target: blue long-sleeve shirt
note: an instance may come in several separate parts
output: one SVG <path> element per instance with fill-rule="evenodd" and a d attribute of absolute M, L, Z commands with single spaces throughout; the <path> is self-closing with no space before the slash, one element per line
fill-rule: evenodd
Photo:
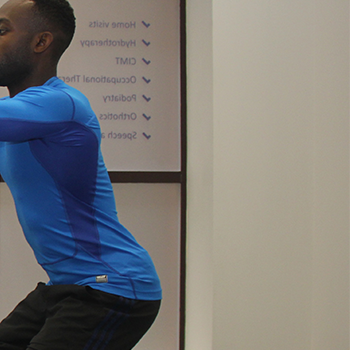
<path fill-rule="evenodd" d="M 101 135 L 99 124 L 86 96 L 54 76 L 42 86 L 29 88 L 11 98 L 7 97 L 0 100 L 0 173 L 9 187 L 13 196 L 19 220 L 26 238 L 33 250 L 39 264 L 45 269 L 50 279 L 49 284 L 74 284 L 87 285 L 100 290 L 130 298 L 144 300 L 154 300 L 161 299 L 161 289 L 159 280 L 151 259 L 146 251 L 137 242 L 127 229 L 120 224 L 117 215 L 113 191 L 100 149 Z"/>

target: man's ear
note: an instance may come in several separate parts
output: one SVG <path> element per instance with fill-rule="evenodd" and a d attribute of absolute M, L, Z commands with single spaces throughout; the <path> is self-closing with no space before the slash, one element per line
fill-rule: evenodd
<path fill-rule="evenodd" d="M 53 34 L 50 32 L 41 32 L 43 33 L 39 33 L 35 38 L 35 43 L 34 52 L 37 53 L 41 53 L 45 51 L 50 46 L 53 41 Z"/>

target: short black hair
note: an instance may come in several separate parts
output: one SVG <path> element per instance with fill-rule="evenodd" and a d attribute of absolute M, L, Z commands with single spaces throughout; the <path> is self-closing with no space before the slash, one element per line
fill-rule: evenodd
<path fill-rule="evenodd" d="M 57 58 L 59 58 L 68 47 L 72 40 L 75 32 L 76 24 L 76 20 L 73 9 L 67 0 L 32 0 L 34 3 L 33 9 L 34 13 L 34 23 L 35 28 L 39 28 L 45 30 L 59 31 L 61 34 L 57 44 Z"/>

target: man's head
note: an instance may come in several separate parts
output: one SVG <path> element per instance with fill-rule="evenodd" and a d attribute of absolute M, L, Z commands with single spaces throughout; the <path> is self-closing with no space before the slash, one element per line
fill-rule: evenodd
<path fill-rule="evenodd" d="M 69 4 L 66 0 L 9 0 L 0 9 L 0 86 L 6 86 L 11 89 L 16 93 L 30 86 L 41 84 L 43 80 L 55 75 L 56 67 L 61 56 L 71 42 L 75 29 L 75 19 L 73 11 Z"/>
<path fill-rule="evenodd" d="M 33 18 L 31 24 L 31 30 L 34 32 L 50 32 L 54 34 L 54 41 L 56 57 L 54 58 L 58 60 L 63 53 L 67 48 L 71 42 L 75 31 L 75 18 L 73 10 L 67 0 L 31 0 L 34 4 L 32 7 Z"/>

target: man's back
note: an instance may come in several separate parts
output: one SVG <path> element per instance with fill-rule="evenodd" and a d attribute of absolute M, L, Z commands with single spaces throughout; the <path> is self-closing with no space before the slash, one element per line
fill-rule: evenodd
<path fill-rule="evenodd" d="M 26 237 L 34 252 L 38 261 L 48 273 L 52 284 L 75 284 L 88 285 L 97 289 L 129 298 L 145 300 L 161 300 L 161 290 L 159 280 L 149 255 L 136 241 L 133 237 L 118 221 L 113 192 L 100 150 L 100 130 L 98 122 L 86 98 L 79 92 L 55 77 L 40 87 L 32 87 L 11 98 L 0 100 L 1 116 L 0 141 L 5 141 L 0 149 L 0 170 L 13 195 L 19 219 Z"/>

